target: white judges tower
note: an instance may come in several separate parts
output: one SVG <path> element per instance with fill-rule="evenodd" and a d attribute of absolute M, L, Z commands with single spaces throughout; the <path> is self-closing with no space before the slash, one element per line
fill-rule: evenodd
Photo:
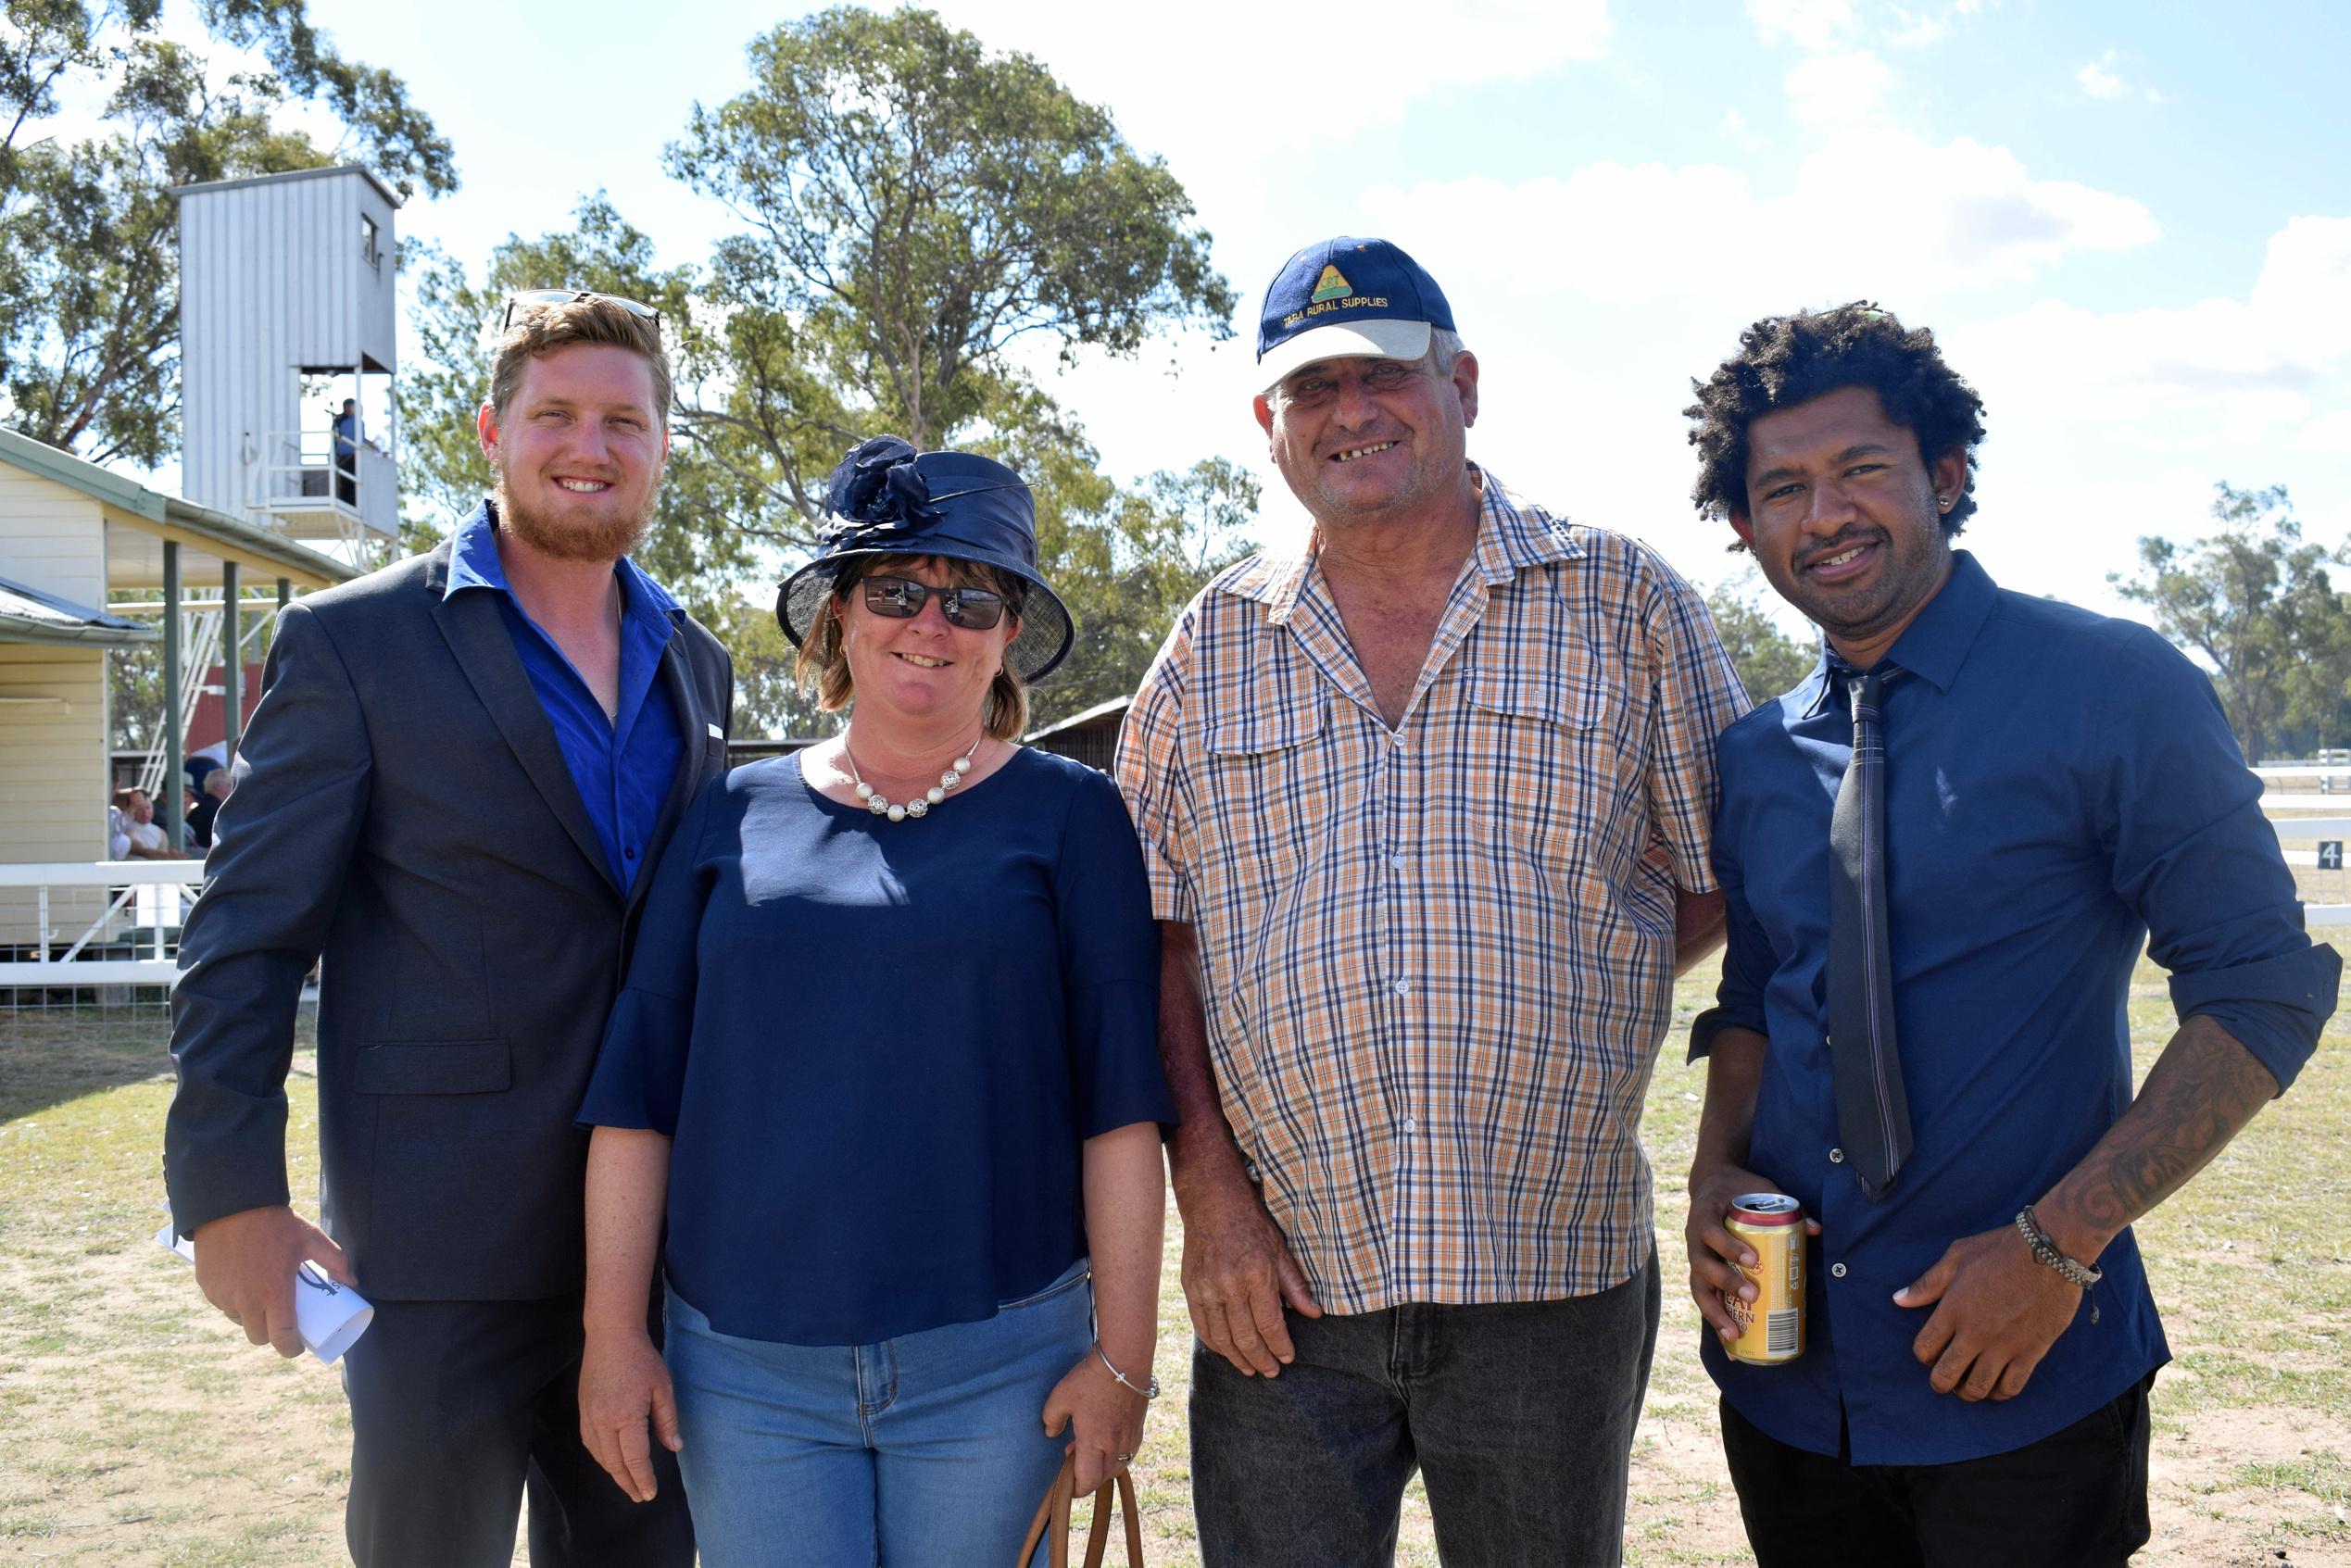
<path fill-rule="evenodd" d="M 362 568 L 387 559 L 397 533 L 396 433 L 392 391 L 396 333 L 393 220 L 400 200 L 371 171 L 345 166 L 180 187 L 183 493 L 188 499 L 306 541 Z M 356 420 L 337 423 L 346 399 L 356 403 Z"/>

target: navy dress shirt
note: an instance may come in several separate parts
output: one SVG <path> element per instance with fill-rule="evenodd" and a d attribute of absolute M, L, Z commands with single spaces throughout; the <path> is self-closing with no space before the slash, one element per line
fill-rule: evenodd
<path fill-rule="evenodd" d="M 724 1335 L 800 1345 L 864 1345 L 949 1323 L 979 1321 L 1051 1282 L 1085 1253 L 1081 1142 L 1133 1123 L 1176 1121 L 1157 1055 L 1158 944 L 1138 847 L 1117 790 L 1100 774 L 1062 758 L 1025 750 L 920 820 L 893 823 L 816 794 L 791 756 L 748 764 L 705 787 L 659 864 L 633 957 L 579 1119 L 585 1124 L 652 1129 L 673 1136 L 665 1259 L 672 1286 Z"/>
<path fill-rule="evenodd" d="M 1762 1368 L 1731 1361 L 1707 1334 L 1703 1357 L 1729 1401 L 1781 1442 L 1863 1463 L 1942 1463 L 2017 1449 L 2086 1416 L 2169 1358 L 2137 1248 L 2127 1229 L 2096 1260 L 2106 1273 L 2016 1399 L 1970 1404 L 1933 1391 L 1910 1345 L 1930 1312 L 1892 1301 L 1956 1239 L 2004 1227 L 2081 1160 L 2132 1098 L 2127 988 L 2143 944 L 2167 971 L 2179 1016 L 2209 1015 L 2288 1085 L 2334 1006 L 2340 960 L 2306 937 L 2292 880 L 2207 678 L 2148 628 L 2000 589 L 1961 551 L 1948 581 L 1886 655 L 1907 674 L 1886 686 L 1888 884 L 1896 1024 L 1916 1146 L 1887 1198 L 1872 1204 L 1842 1158 L 1825 1029 L 1831 810 L 1851 747 L 1850 714 L 1825 669 L 1727 730 L 1717 744 L 1723 789 L 1713 853 L 1729 899 L 1728 944 L 1718 1005 L 1692 1033 L 1695 1056 L 1724 1023 L 1769 1037 L 1746 1164 L 1801 1201 L 1824 1228 L 1808 1255 L 1808 1349 L 1797 1361 Z"/>
<path fill-rule="evenodd" d="M 589 686 L 548 635 L 532 621 L 512 594 L 498 554 L 496 513 L 487 500 L 461 523 L 453 542 L 446 597 L 468 591 L 495 593 L 513 645 L 548 720 L 617 886 L 625 894 L 646 863 L 646 853 L 682 760 L 684 745 L 674 702 L 660 675 L 661 658 L 685 610 L 658 583 L 625 558 L 616 563 L 622 619 L 618 715 L 609 718 Z"/>

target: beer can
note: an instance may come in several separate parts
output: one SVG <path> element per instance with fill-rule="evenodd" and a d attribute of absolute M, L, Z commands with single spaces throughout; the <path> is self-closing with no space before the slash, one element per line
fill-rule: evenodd
<path fill-rule="evenodd" d="M 1757 1286 L 1757 1298 L 1750 1303 L 1732 1294 L 1724 1298 L 1726 1307 L 1741 1332 L 1726 1348 L 1730 1357 L 1750 1364 L 1769 1365 L 1794 1360 L 1804 1350 L 1804 1225 L 1801 1203 L 1785 1194 L 1760 1192 L 1736 1198 L 1726 1227 L 1756 1252 L 1756 1262 L 1740 1272 Z"/>

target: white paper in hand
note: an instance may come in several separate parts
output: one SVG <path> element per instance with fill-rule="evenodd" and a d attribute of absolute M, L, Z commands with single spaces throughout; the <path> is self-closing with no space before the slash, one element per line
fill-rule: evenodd
<path fill-rule="evenodd" d="M 297 1333 L 305 1345 L 322 1364 L 332 1365 L 358 1339 L 372 1321 L 373 1308 L 350 1286 L 339 1285 L 306 1261 L 298 1269 L 294 1282 Z M 195 1255 L 192 1240 L 176 1236 L 169 1222 L 156 1235 L 157 1244 L 193 1262 Z"/>

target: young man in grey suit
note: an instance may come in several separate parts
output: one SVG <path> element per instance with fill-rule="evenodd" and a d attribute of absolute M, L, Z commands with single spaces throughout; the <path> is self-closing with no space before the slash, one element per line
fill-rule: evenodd
<path fill-rule="evenodd" d="M 654 1502 L 632 1504 L 586 1453 L 577 1433 L 585 1134 L 573 1126 L 647 872 L 697 786 L 723 770 L 733 689 L 730 658 L 627 557 L 647 523 L 667 449 L 671 379 L 655 312 L 631 302 L 567 289 L 510 301 L 478 429 L 497 488 L 436 550 L 290 606 L 282 615 L 243 756 L 251 768 L 218 822 L 207 885 L 185 929 L 171 1046 L 180 1081 L 166 1128 L 165 1164 L 175 1228 L 194 1238 L 198 1286 L 258 1343 L 297 1355 L 291 1282 L 304 1259 L 360 1289 L 378 1314 L 344 1362 L 355 1436 L 346 1537 L 360 1568 L 507 1564 L 526 1485 L 533 1563 L 688 1566 L 695 1549 L 673 1461 L 664 1449 Z M 299 985 L 322 952 L 318 1062 L 323 1231 L 288 1206 L 284 1092 Z"/>

